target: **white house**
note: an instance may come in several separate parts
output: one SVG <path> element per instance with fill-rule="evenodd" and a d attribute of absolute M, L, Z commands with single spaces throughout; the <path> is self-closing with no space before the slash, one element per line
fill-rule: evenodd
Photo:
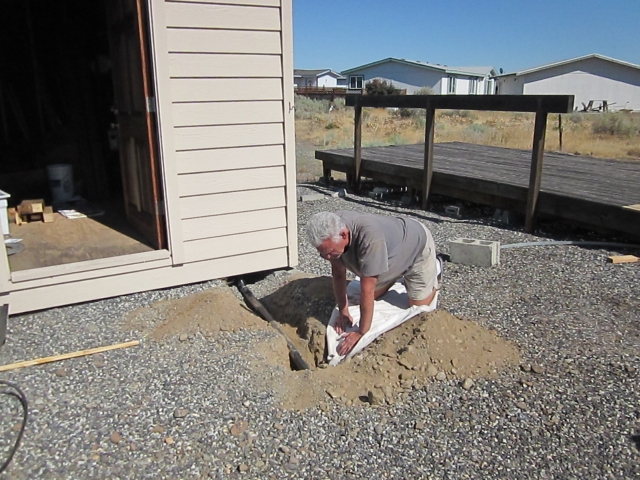
<path fill-rule="evenodd" d="M 437 94 L 494 94 L 494 82 L 493 78 L 497 73 L 493 67 L 456 67 L 395 58 L 387 58 L 382 60 L 349 69 L 341 72 L 348 80 L 348 87 L 354 89 L 362 89 L 367 81 L 378 79 L 390 82 L 398 89 L 406 89 L 408 95 L 423 87 L 430 87 Z"/>
<path fill-rule="evenodd" d="M 298 69 L 294 69 L 294 86 L 297 87 L 342 88 L 340 87 L 346 88 L 346 77 L 329 69 L 308 70 Z"/>
<path fill-rule="evenodd" d="M 640 110 L 640 66 L 597 54 L 588 55 L 502 75 L 496 77 L 498 94 L 575 94 L 575 108 L 581 110 L 591 102 L 600 105 L 605 101 L 609 110 Z"/>

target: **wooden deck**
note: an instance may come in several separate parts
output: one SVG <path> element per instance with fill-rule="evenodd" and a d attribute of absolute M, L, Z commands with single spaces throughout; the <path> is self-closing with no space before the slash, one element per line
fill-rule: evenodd
<path fill-rule="evenodd" d="M 539 215 L 550 215 L 582 223 L 598 229 L 620 231 L 640 238 L 640 211 L 622 207 L 640 204 L 640 162 L 629 162 L 555 153 L 545 153 L 537 210 Z M 530 175 L 531 151 L 475 145 L 455 142 L 434 144 L 433 149 L 434 160 L 431 192 L 456 198 L 523 212 L 526 208 Z M 424 144 L 363 148 L 360 174 L 364 177 L 421 190 L 423 183 L 424 159 Z M 325 176 L 333 169 L 353 176 L 355 164 L 353 149 L 316 151 L 315 157 L 323 162 Z"/>

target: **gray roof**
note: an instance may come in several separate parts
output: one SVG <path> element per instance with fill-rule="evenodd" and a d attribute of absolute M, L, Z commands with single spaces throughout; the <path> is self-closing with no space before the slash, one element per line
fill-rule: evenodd
<path fill-rule="evenodd" d="M 630 63 L 595 53 L 593 54 L 585 55 L 583 56 L 551 63 L 527 69 L 499 75 L 500 76 L 509 76 L 513 75 L 518 76 L 527 74 L 552 68 L 593 58 L 607 61 L 636 69 L 640 69 L 640 66 Z"/>
<path fill-rule="evenodd" d="M 341 72 L 344 75 L 377 65 L 390 62 L 397 63 L 425 68 L 433 70 L 437 70 L 449 74 L 454 74 L 474 76 L 485 76 L 492 75 L 493 67 L 452 67 L 445 65 L 435 64 L 426 62 L 402 59 L 400 58 L 389 57 L 378 61 L 352 68 Z"/>
<path fill-rule="evenodd" d="M 342 75 L 329 69 L 315 69 L 311 70 L 303 69 L 294 69 L 294 76 L 300 77 L 303 76 L 319 76 L 323 74 L 329 74 L 334 76 L 337 78 L 344 78 Z"/>

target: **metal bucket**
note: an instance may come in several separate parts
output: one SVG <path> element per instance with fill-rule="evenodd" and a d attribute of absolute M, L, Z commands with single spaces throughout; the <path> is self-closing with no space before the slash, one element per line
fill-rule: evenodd
<path fill-rule="evenodd" d="M 6 337 L 7 324 L 8 316 L 8 311 L 9 305 L 5 304 L 0 307 L 0 347 L 5 343 Z"/>

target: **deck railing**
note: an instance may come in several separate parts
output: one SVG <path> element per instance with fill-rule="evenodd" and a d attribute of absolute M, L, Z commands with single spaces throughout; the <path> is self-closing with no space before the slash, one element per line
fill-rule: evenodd
<path fill-rule="evenodd" d="M 536 112 L 533 137 L 530 177 L 526 210 L 525 230 L 529 233 L 533 232 L 536 214 L 536 207 L 540 190 L 547 118 L 549 113 L 569 113 L 573 111 L 574 95 L 390 95 L 386 96 L 362 95 L 346 95 L 345 105 L 355 107 L 354 136 L 354 149 L 355 171 L 353 177 L 353 188 L 359 189 L 361 165 L 362 141 L 362 107 L 391 108 L 418 108 L 426 110 L 424 168 L 422 187 L 422 208 L 427 210 L 433 172 L 433 150 L 435 123 L 435 110 L 440 109 L 522 112 Z"/>

